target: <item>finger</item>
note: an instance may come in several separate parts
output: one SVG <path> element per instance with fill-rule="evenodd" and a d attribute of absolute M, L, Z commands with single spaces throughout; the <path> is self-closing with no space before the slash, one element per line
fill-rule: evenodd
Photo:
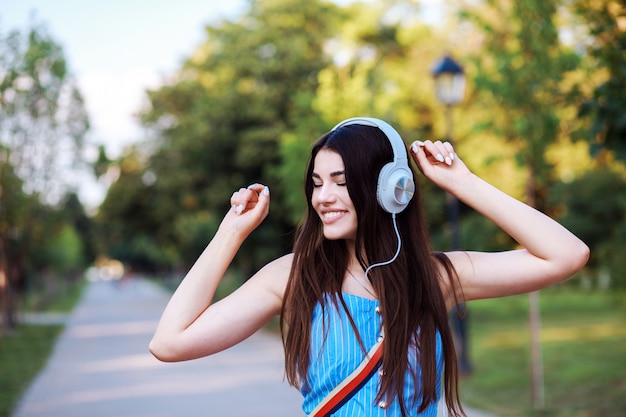
<path fill-rule="evenodd" d="M 455 152 L 454 147 L 451 142 L 447 141 L 445 142 L 444 143 L 444 147 L 447 153 L 447 158 L 449 158 L 450 162 L 448 165 L 451 165 L 453 161 L 457 158 L 457 156 Z"/>
<path fill-rule="evenodd" d="M 410 147 L 410 151 L 415 155 L 419 154 L 420 148 L 423 148 L 425 144 L 423 141 L 419 140 L 415 140 L 411 145 Z"/>
<path fill-rule="evenodd" d="M 448 141 L 444 142 L 439 140 L 434 143 L 437 152 L 435 155 L 435 157 L 438 162 L 444 163 L 450 167 L 454 158 L 453 150 L 452 145 Z"/>
<path fill-rule="evenodd" d="M 434 164 L 439 163 L 443 163 L 445 159 L 438 145 L 430 140 L 425 140 L 422 147 L 428 157 L 430 162 Z"/>
<path fill-rule="evenodd" d="M 253 183 L 246 188 L 249 190 L 251 190 L 257 193 L 258 194 L 262 193 L 266 187 L 265 185 L 258 183 Z"/>
<path fill-rule="evenodd" d="M 248 203 L 253 203 L 256 205 L 261 199 L 265 199 L 269 198 L 269 188 L 263 184 L 255 183 L 248 186 L 247 190 L 251 191 L 253 194 Z"/>
<path fill-rule="evenodd" d="M 261 208 L 262 209 L 266 209 L 269 204 L 269 188 L 261 184 L 253 184 L 245 188 L 241 188 L 239 191 L 235 192 L 231 198 L 231 208 L 238 214 L 242 214 L 248 211 L 250 211 L 256 208 L 261 200 L 265 200 Z"/>
<path fill-rule="evenodd" d="M 239 189 L 239 190 L 233 193 L 230 200 L 231 208 L 234 211 L 238 214 L 242 213 L 244 206 L 242 202 L 241 204 L 241 200 L 240 193 L 241 193 L 243 189 Z"/>
<path fill-rule="evenodd" d="M 425 169 L 432 165 L 432 161 L 428 159 L 433 157 L 426 152 L 425 146 L 426 146 L 425 142 L 420 141 L 416 141 L 411 145 L 411 150 L 413 154 L 413 157 L 416 163 L 419 170 L 423 173 L 425 173 Z"/>
<path fill-rule="evenodd" d="M 446 161 L 446 157 L 448 156 L 448 152 L 447 152 L 443 143 L 439 140 L 438 140 L 434 142 L 434 146 L 436 150 L 434 155 L 436 160 L 441 163 L 445 163 Z"/>
<path fill-rule="evenodd" d="M 427 161 L 432 165 L 444 164 L 451 166 L 456 156 L 452 144 L 448 142 L 425 140 L 427 141 L 414 141 L 411 147 L 411 150 L 414 155 L 414 159 L 419 163 L 418 157 L 420 149 L 423 149 L 423 153 L 429 158 L 421 162 L 423 163 Z"/>
<path fill-rule="evenodd" d="M 258 202 L 256 206 L 256 208 L 263 211 L 265 216 L 266 215 L 267 215 L 269 211 L 270 194 L 269 187 L 262 185 L 259 184 L 261 188 L 260 187 L 260 191 L 258 195 Z"/>
<path fill-rule="evenodd" d="M 231 198 L 231 206 L 238 215 L 242 213 L 249 208 L 258 200 L 258 194 L 254 191 L 247 188 L 241 188 L 236 192 L 235 192 Z"/>

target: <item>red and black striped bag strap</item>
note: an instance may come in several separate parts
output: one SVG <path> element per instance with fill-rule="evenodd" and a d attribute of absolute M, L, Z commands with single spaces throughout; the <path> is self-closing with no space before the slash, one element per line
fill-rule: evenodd
<path fill-rule="evenodd" d="M 383 337 L 371 348 L 362 362 L 357 368 L 322 400 L 308 417 L 326 417 L 337 411 L 346 402 L 368 381 L 381 365 L 383 349 Z"/>

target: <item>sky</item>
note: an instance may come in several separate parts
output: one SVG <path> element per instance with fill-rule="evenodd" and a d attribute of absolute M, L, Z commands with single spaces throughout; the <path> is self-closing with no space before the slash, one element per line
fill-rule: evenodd
<path fill-rule="evenodd" d="M 145 101 L 145 89 L 157 87 L 169 74 L 173 74 L 183 62 L 205 38 L 204 26 L 242 14 L 245 4 L 244 0 L 180 0 L 176 1 L 154 0 L 0 0 L 0 33 L 5 34 L 15 29 L 25 32 L 30 25 L 34 13 L 35 22 L 45 24 L 51 37 L 62 46 L 70 71 L 75 77 L 84 96 L 92 127 L 88 137 L 87 157 L 94 158 L 98 145 L 105 144 L 109 158 L 117 158 L 125 147 L 142 139 L 144 134 L 134 115 Z M 79 195 L 85 205 L 93 208 L 101 202 L 106 192 L 106 185 L 93 179 L 81 185 Z"/>

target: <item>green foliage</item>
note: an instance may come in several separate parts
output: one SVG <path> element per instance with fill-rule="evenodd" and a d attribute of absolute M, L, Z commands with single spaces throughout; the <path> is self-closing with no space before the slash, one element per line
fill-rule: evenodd
<path fill-rule="evenodd" d="M 57 273 L 61 275 L 69 273 L 73 271 L 80 270 L 85 266 L 83 251 L 82 241 L 76 230 L 71 226 L 66 224 L 62 226 L 57 234 L 48 241 L 44 249 L 44 253 L 42 257 L 46 260 L 48 264 L 52 266 Z"/>
<path fill-rule="evenodd" d="M 573 4 L 573 11 L 578 14 L 589 33 L 587 50 L 589 57 L 588 70 L 590 74 L 596 73 L 599 67 L 605 69 L 608 74 L 602 77 L 594 84 L 592 93 L 586 96 L 579 109 L 579 116 L 590 120 L 591 124 L 590 130 L 594 154 L 603 149 L 612 150 L 622 161 L 626 160 L 626 114 L 624 110 L 626 106 L 626 53 L 626 31 L 621 21 L 626 18 L 626 7 L 623 2 L 612 1 L 575 0 Z"/>
<path fill-rule="evenodd" d="M 141 115 L 146 126 L 156 133 L 157 140 L 147 147 L 131 150 L 117 161 L 110 161 L 102 151 L 97 166 L 98 174 L 119 172 L 119 179 L 113 184 L 99 214 L 101 243 L 107 254 L 154 269 L 184 269 L 192 263 L 213 234 L 228 207 L 232 192 L 255 181 L 270 185 L 272 200 L 270 216 L 245 244 L 234 263 L 245 277 L 269 258 L 289 250 L 295 227 L 306 207 L 302 193 L 303 171 L 311 143 L 341 118 L 362 114 L 384 118 L 396 126 L 407 142 L 420 138 L 436 139 L 443 126 L 443 110 L 435 98 L 430 66 L 445 50 L 455 53 L 467 68 L 469 101 L 455 110 L 454 136 L 460 154 L 473 171 L 518 198 L 523 198 L 558 218 L 567 215 L 570 203 L 549 196 L 558 178 L 575 179 L 585 168 L 574 169 L 572 137 L 589 139 L 576 118 L 578 107 L 589 91 L 589 84 L 601 79 L 608 61 L 593 59 L 594 68 L 586 67 L 580 51 L 563 43 L 563 16 L 588 3 L 581 2 L 493 0 L 481 3 L 463 3 L 463 12 L 438 26 L 421 23 L 414 2 L 404 0 L 340 6 L 325 1 L 251 0 L 248 11 L 237 20 L 220 22 L 206 28 L 206 39 L 165 86 L 149 92 L 150 108 Z M 478 250 L 505 250 L 516 244 L 489 222 L 462 206 L 462 246 Z M 421 187 L 436 250 L 450 247 L 444 194 L 423 181 Z M 601 242 L 609 242 L 585 211 L 572 211 L 585 228 L 599 237 L 594 253 L 607 260 L 615 241 L 599 252 Z"/>
<path fill-rule="evenodd" d="M 463 237 L 462 247 L 467 250 L 484 251 L 498 251 L 509 250 L 515 247 L 516 243 L 505 233 L 492 222 L 476 212 L 472 212 L 467 215 L 462 225 L 461 233 Z"/>
<path fill-rule="evenodd" d="M 528 324 L 528 296 L 524 295 L 499 299 L 475 301 L 469 303 L 470 356 L 474 367 L 474 373 L 460 382 L 462 400 L 469 405 L 489 411 L 501 417 L 530 416 L 570 417 L 621 416 L 626 405 L 625 381 L 623 370 L 626 365 L 626 357 L 623 353 L 626 340 L 623 323 L 626 318 L 623 302 L 624 294 L 612 295 L 606 292 L 583 292 L 555 288 L 541 291 L 542 331 L 542 344 L 545 379 L 546 410 L 532 410 L 530 395 Z"/>
<path fill-rule="evenodd" d="M 213 218 L 209 212 L 205 211 L 198 211 L 180 216 L 176 219 L 175 229 L 176 236 L 180 236 L 181 243 L 184 247 L 188 247 L 193 249 L 195 253 L 200 253 L 206 245 L 207 237 L 214 235 L 219 224 L 218 219 Z"/>
<path fill-rule="evenodd" d="M 578 61 L 576 54 L 560 45 L 555 19 L 559 2 L 555 0 L 526 0 L 522 1 L 492 0 L 487 6 L 465 11 L 463 17 L 475 23 L 485 35 L 484 48 L 474 54 L 472 61 L 476 68 L 474 80 L 479 94 L 477 98 L 483 106 L 500 107 L 506 111 L 495 119 L 489 112 L 483 115 L 490 119 L 487 125 L 502 138 L 512 143 L 517 150 L 516 157 L 519 165 L 529 170 L 529 181 L 527 198 L 529 202 L 543 208 L 542 198 L 551 179 L 551 167 L 545 158 L 546 148 L 558 138 L 562 111 L 558 110 L 566 104 L 560 84 L 567 72 L 574 69 Z"/>
<path fill-rule="evenodd" d="M 98 255 L 96 230 L 93 219 L 86 214 L 85 209 L 75 193 L 69 193 L 62 202 L 59 209 L 64 219 L 76 232 L 81 241 L 81 253 L 82 263 L 79 267 L 84 268 L 93 263 L 96 259 Z"/>
<path fill-rule="evenodd" d="M 0 262 L 1 274 L 8 279 L 0 281 L 0 298 L 6 319 L 4 323 L 9 330 L 15 326 L 14 313 L 20 288 L 31 288 L 30 281 L 43 271 L 55 271 L 62 273 L 84 266 L 86 259 L 83 250 L 84 244 L 72 217 L 81 208 L 77 200 L 66 218 L 59 205 L 73 185 L 67 181 L 77 174 L 82 158 L 83 140 L 89 125 L 82 97 L 70 73 L 61 47 L 48 32 L 45 25 L 33 24 L 25 33 L 15 30 L 6 35 L 0 32 Z"/>
<path fill-rule="evenodd" d="M 598 260 L 597 264 L 600 265 L 598 279 L 601 285 L 608 285 L 603 282 L 606 279 L 612 288 L 626 290 L 626 257 L 623 256 L 626 245 L 626 221 L 623 221 L 615 225 L 611 237 L 601 242 L 597 247 L 596 255 Z"/>
<path fill-rule="evenodd" d="M 160 220 L 158 216 L 164 205 L 167 207 L 168 200 L 164 198 L 156 199 L 156 193 L 150 172 L 146 169 L 144 159 L 137 149 L 131 148 L 115 163 L 110 163 L 108 170 L 118 173 L 119 179 L 109 190 L 96 218 L 102 251 L 111 257 L 120 260 L 134 269 L 141 269 L 152 272 L 162 269 L 168 270 L 169 266 L 178 261 L 177 254 L 170 251 L 171 244 L 159 244 L 155 233 L 159 231 Z M 172 226 L 172 217 L 161 220 Z M 166 242 L 171 239 L 166 236 L 162 239 Z"/>
<path fill-rule="evenodd" d="M 596 247 L 603 241 L 612 236 L 616 226 L 626 222 L 626 195 L 621 191 L 626 189 L 626 182 L 622 176 L 616 173 L 602 169 L 588 172 L 583 176 L 567 184 L 562 183 L 555 186 L 552 192 L 552 202 L 558 212 L 562 223 L 592 247 Z"/>
<path fill-rule="evenodd" d="M 82 156 L 83 140 L 89 124 L 82 97 L 68 70 L 62 48 L 48 32 L 44 24 L 33 24 L 25 34 L 15 30 L 4 36 L 0 34 L 0 104 L 0 144 L 4 144 L 17 175 L 24 181 L 26 191 L 30 193 L 41 193 L 46 201 L 58 202 L 69 187 L 64 181 Z"/>
<path fill-rule="evenodd" d="M 289 180 L 282 182 L 281 152 L 290 153 L 286 132 L 300 121 L 298 116 L 308 110 L 317 85 L 317 74 L 326 62 L 323 52 L 324 41 L 335 18 L 335 7 L 322 1 L 267 0 L 251 2 L 249 14 L 238 22 L 225 22 L 207 29 L 207 40 L 181 69 L 175 82 L 150 93 L 151 109 L 142 115 L 144 122 L 160 134 L 160 145 L 149 159 L 141 161 L 141 166 L 135 173 L 120 169 L 120 178 L 112 187 L 100 211 L 100 220 L 113 233 L 111 242 L 116 245 L 129 240 L 129 234 L 149 236 L 157 247 L 170 247 L 181 267 L 190 265 L 198 255 L 202 242 L 206 244 L 226 211 L 233 191 L 257 181 L 270 185 L 273 202 L 271 215 L 243 248 L 235 262 L 248 272 L 267 260 L 259 257 L 284 253 L 289 245 L 293 218 L 285 201 Z M 149 170 L 156 180 L 147 190 L 139 180 Z M 198 229 L 191 231 L 189 226 L 198 221 Z M 148 201 L 158 201 L 157 205 L 148 204 Z M 210 219 L 206 225 L 202 219 Z"/>
<path fill-rule="evenodd" d="M 0 195 L 0 237 L 6 238 L 18 232 L 25 220 L 25 215 L 32 200 L 22 191 L 23 181 L 16 175 L 12 165 L 9 162 L 9 156 L 8 152 L 4 147 L 0 145 L 0 185 L 2 192 Z"/>
<path fill-rule="evenodd" d="M 311 145 L 307 140 L 303 140 L 299 137 L 293 134 L 284 134 L 280 150 L 283 161 L 279 169 L 277 176 L 281 179 L 281 183 L 285 191 L 284 201 L 288 212 L 288 220 L 294 225 L 298 223 L 307 209 L 305 196 L 303 191 L 304 187 L 304 168 L 307 163 Z M 303 174 L 297 175 L 298 170 L 302 170 Z"/>
<path fill-rule="evenodd" d="M 624 258 L 621 254 L 626 243 L 626 196 L 623 191 L 626 187 L 626 181 L 622 175 L 605 169 L 591 171 L 568 184 L 559 184 L 554 187 L 551 194 L 552 204 L 555 208 L 562 223 L 589 245 L 591 249 L 591 255 L 590 266 L 604 267 L 610 275 L 613 286 L 617 288 L 626 288 L 626 264 Z"/>

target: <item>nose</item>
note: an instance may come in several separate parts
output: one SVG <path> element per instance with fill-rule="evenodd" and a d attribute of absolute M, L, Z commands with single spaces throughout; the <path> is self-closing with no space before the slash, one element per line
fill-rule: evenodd
<path fill-rule="evenodd" d="M 319 203 L 332 203 L 336 201 L 336 195 L 333 189 L 333 184 L 328 184 L 326 183 L 321 186 L 314 189 L 314 198 L 316 197 Z"/>

